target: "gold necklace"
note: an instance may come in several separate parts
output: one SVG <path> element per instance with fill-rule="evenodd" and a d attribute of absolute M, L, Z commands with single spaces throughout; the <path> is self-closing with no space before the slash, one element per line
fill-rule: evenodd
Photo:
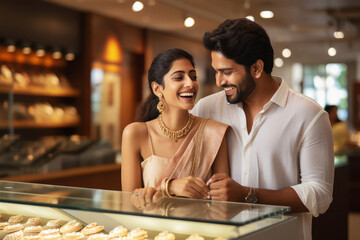
<path fill-rule="evenodd" d="M 167 127 L 163 121 L 162 116 L 162 114 L 160 114 L 158 118 L 158 123 L 160 128 L 164 134 L 164 135 L 173 139 L 177 142 L 177 140 L 187 135 L 191 128 L 193 123 L 193 119 L 194 119 L 193 115 L 189 114 L 189 118 L 186 124 L 182 129 L 175 131 L 172 130 Z"/>

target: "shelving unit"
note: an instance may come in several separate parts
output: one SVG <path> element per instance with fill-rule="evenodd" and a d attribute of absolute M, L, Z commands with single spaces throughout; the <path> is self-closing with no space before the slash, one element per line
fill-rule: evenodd
<path fill-rule="evenodd" d="M 27 109 L 28 114 L 28 107 L 37 103 L 49 103 L 54 109 L 59 106 L 64 107 L 75 107 L 79 116 L 71 119 L 61 118 L 46 118 L 42 119 L 28 118 L 23 119 L 14 117 L 10 118 L 3 115 L 0 121 L 0 136 L 9 132 L 11 126 L 14 130 L 15 134 L 20 134 L 38 136 L 39 129 L 42 135 L 48 135 L 77 134 L 82 121 L 84 120 L 78 110 L 78 106 L 81 105 L 81 90 L 76 88 L 81 85 L 76 81 L 82 81 L 76 78 L 80 74 L 74 71 L 73 63 L 69 62 L 64 59 L 54 59 L 51 53 L 46 53 L 41 57 L 37 56 L 35 52 L 28 54 L 24 54 L 20 48 L 13 52 L 8 52 L 5 47 L 0 47 L 0 66 L 4 65 L 11 69 L 12 79 L 13 84 L 7 84 L 0 81 L 0 100 L 2 104 L 8 102 L 8 106 L 3 106 L 3 111 L 7 107 L 10 112 L 9 105 L 20 104 Z M 25 72 L 28 76 L 28 82 L 23 86 L 17 83 L 15 77 L 15 73 L 20 73 L 24 76 Z M 58 78 L 58 86 L 48 86 L 48 82 L 47 74 L 52 74 Z M 33 82 L 35 77 L 41 75 L 45 81 L 43 85 Z M 60 76 L 66 76 L 66 80 L 60 78 Z M 48 134 L 46 129 L 52 129 Z M 11 113 L 4 111 L 5 115 Z"/>
<path fill-rule="evenodd" d="M 68 88 L 70 89 L 64 89 L 60 88 L 56 89 L 51 89 L 35 86 L 24 88 L 17 87 L 15 86 L 13 90 L 14 95 L 33 95 L 37 96 L 58 97 L 77 97 L 80 95 L 80 91 L 76 89 Z M 0 94 L 4 93 L 8 94 L 10 91 L 10 87 L 0 86 Z"/>

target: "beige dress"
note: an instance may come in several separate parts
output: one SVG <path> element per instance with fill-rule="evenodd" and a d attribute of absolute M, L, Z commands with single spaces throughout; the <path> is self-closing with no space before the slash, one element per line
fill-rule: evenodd
<path fill-rule="evenodd" d="M 181 144 L 179 148 L 171 159 L 158 156 L 154 154 L 150 131 L 147 122 L 146 125 L 148 129 L 149 141 L 152 155 L 147 158 L 141 163 L 143 182 L 143 187 L 152 187 L 159 188 L 161 182 L 165 177 L 178 178 L 186 177 L 191 175 L 206 180 L 211 176 L 211 167 L 217 155 L 226 132 L 228 125 L 223 124 L 209 119 L 203 119 L 196 124 L 195 124 Z"/>

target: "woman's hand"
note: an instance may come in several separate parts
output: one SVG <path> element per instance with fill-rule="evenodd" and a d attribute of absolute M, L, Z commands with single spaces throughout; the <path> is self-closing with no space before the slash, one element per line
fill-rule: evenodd
<path fill-rule="evenodd" d="M 173 195 L 191 198 L 198 199 L 205 199 L 208 197 L 208 193 L 209 191 L 203 180 L 199 178 L 191 177 L 193 176 L 189 176 L 187 177 L 178 179 L 174 179 L 170 181 L 169 186 L 169 191 L 171 195 Z"/>
<path fill-rule="evenodd" d="M 162 195 L 161 194 L 161 192 L 152 187 L 147 187 L 145 188 L 139 188 L 134 190 L 131 197 L 131 201 L 134 205 L 136 207 L 139 209 L 144 209 L 149 210 L 153 208 L 153 200 L 154 196 Z"/>

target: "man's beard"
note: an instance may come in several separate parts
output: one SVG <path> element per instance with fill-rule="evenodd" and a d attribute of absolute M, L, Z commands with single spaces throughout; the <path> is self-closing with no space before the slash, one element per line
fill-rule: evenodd
<path fill-rule="evenodd" d="M 256 84 L 252 76 L 248 73 L 246 73 L 246 76 L 244 81 L 242 84 L 243 87 L 239 86 L 231 85 L 236 87 L 236 93 L 235 97 L 234 95 L 229 96 L 229 95 L 226 96 L 227 100 L 230 104 L 235 104 L 241 102 L 243 102 L 247 97 L 251 95 L 251 94 L 254 90 L 256 86 Z"/>

